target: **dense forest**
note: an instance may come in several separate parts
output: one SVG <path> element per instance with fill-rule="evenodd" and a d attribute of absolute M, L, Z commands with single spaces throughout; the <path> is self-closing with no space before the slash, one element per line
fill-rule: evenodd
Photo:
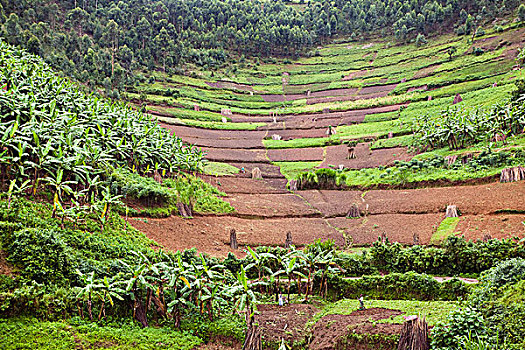
<path fill-rule="evenodd" d="M 165 70 L 181 69 L 182 64 L 189 63 L 212 69 L 227 62 L 229 57 L 250 56 L 295 55 L 317 43 L 342 35 L 350 35 L 354 40 L 371 33 L 392 34 L 399 40 L 410 40 L 438 30 L 455 30 L 459 34 L 471 34 L 481 24 L 514 11 L 519 7 L 518 16 L 525 18 L 525 6 L 518 0 L 484 0 L 472 2 L 462 2 L 455 0 L 363 0 L 309 1 L 300 7 L 294 7 L 280 1 L 256 0 L 162 0 L 158 1 L 138 0 L 111 1 L 107 0 L 57 0 L 53 1 L 35 0 L 2 0 L 0 11 L 1 34 L 11 44 L 24 46 L 28 51 L 43 56 L 50 65 L 89 85 L 104 85 L 106 91 L 115 93 L 139 79 L 133 73 L 136 69 L 160 67 Z"/>

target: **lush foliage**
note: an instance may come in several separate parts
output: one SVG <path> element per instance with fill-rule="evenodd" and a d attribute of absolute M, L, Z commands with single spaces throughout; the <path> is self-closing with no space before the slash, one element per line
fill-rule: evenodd
<path fill-rule="evenodd" d="M 438 282 L 431 276 L 424 274 L 410 273 L 393 273 L 383 276 L 378 275 L 364 276 L 360 279 L 346 279 L 340 276 L 335 276 L 329 275 L 328 280 L 328 295 L 330 298 L 337 299 L 345 298 L 356 299 L 362 294 L 372 299 L 399 300 L 456 300 L 466 297 L 470 291 L 470 287 L 462 282 L 458 279 L 454 279 L 443 282 Z"/>
<path fill-rule="evenodd" d="M 113 92 L 133 83 L 132 71 L 142 67 L 163 66 L 164 70 L 188 62 L 208 67 L 216 67 L 224 63 L 230 54 L 251 55 L 296 54 L 316 42 L 342 34 L 351 34 L 353 39 L 371 32 L 391 33 L 401 40 L 418 37 L 418 45 L 425 42 L 423 33 L 430 33 L 438 27 L 449 28 L 456 24 L 458 34 L 469 34 L 476 31 L 477 26 L 498 16 L 509 14 L 520 5 L 518 1 L 485 0 L 471 5 L 453 1 L 427 1 L 403 4 L 382 0 L 352 2 L 344 0 L 333 2 L 309 1 L 302 13 L 280 1 L 233 1 L 215 0 L 206 4 L 196 1 L 162 1 L 158 3 L 137 3 L 132 0 L 83 2 L 62 0 L 51 3 L 43 1 L 3 1 L 0 11 L 3 35 L 13 44 L 23 45 L 31 52 L 41 54 L 53 66 L 84 81 L 103 84 L 108 92 L 117 95 Z"/>
<path fill-rule="evenodd" d="M 202 151 L 184 145 L 180 139 L 170 134 L 149 117 L 124 106 L 86 95 L 75 85 L 64 79 L 56 77 L 49 67 L 36 57 L 1 42 L 0 47 L 0 83 L 3 87 L 0 91 L 0 112 L 1 116 L 0 131 L 0 168 L 3 191 L 7 191 L 9 199 L 15 194 L 31 193 L 35 195 L 44 190 L 51 191 L 55 205 L 53 217 L 57 211 L 66 216 L 75 216 L 98 207 L 102 213 L 101 220 L 105 220 L 111 205 L 118 202 L 119 197 L 112 196 L 104 181 L 105 172 L 111 167 L 123 167 L 141 174 L 173 173 L 182 170 L 193 170 L 202 168 Z M 70 207 L 66 209 L 65 202 L 70 202 Z"/>
<path fill-rule="evenodd" d="M 442 112 L 440 116 L 435 116 L 423 115 L 415 118 L 413 126 L 415 134 L 414 140 L 418 142 L 423 146 L 428 146 L 431 148 L 438 148 L 447 146 L 451 149 L 463 148 L 468 145 L 474 144 L 483 141 L 489 143 L 497 139 L 503 140 L 512 135 L 519 134 L 523 132 L 525 125 L 525 106 L 522 102 L 513 104 L 506 101 L 488 110 L 479 109 L 465 110 L 458 108 L 450 108 Z"/>
<path fill-rule="evenodd" d="M 449 348 L 458 344 L 464 344 L 466 348 L 483 349 L 522 349 L 525 344 L 522 335 L 525 330 L 522 320 L 525 315 L 525 309 L 523 305 L 523 287 L 525 279 L 525 259 L 511 259 L 502 262 L 483 274 L 481 284 L 472 294 L 469 298 L 466 307 L 451 314 L 447 321 L 433 329 L 433 338 L 432 343 L 435 348 Z"/>

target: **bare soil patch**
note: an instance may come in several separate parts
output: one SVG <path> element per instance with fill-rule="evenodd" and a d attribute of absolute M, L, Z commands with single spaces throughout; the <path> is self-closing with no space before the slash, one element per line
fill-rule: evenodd
<path fill-rule="evenodd" d="M 343 217 L 328 219 L 329 223 L 345 232 L 349 243 L 360 246 L 368 245 L 376 241 L 384 232 L 391 242 L 399 242 L 405 244 L 414 244 L 414 235 L 418 236 L 420 244 L 428 244 L 433 234 L 443 219 L 444 214 L 383 214 L 381 215 L 371 215 L 357 219 L 351 219 Z"/>
<path fill-rule="evenodd" d="M 428 89 L 428 85 L 422 85 L 424 86 L 412 87 L 407 90 L 408 93 L 416 91 L 427 91 Z"/>
<path fill-rule="evenodd" d="M 214 88 L 223 89 L 237 90 L 246 91 L 254 91 L 253 87 L 249 85 L 225 81 L 219 81 L 217 82 L 206 82 L 207 85 Z"/>
<path fill-rule="evenodd" d="M 388 96 L 388 92 L 383 92 L 381 93 L 372 94 L 357 96 L 358 95 L 353 95 L 339 96 L 329 97 L 311 98 L 307 99 L 307 104 L 310 105 L 322 103 L 326 103 L 346 101 L 353 101 L 370 99 Z"/>
<path fill-rule="evenodd" d="M 198 216 L 193 219 L 186 219 L 176 216 L 160 219 L 153 219 L 129 218 L 128 222 L 136 228 L 146 234 L 146 236 L 172 251 L 188 249 L 197 247 L 199 252 L 208 253 L 213 256 L 224 257 L 231 251 L 238 256 L 246 255 L 242 252 L 242 246 L 257 246 L 261 245 L 284 246 L 287 231 L 291 231 L 294 245 L 301 247 L 318 239 L 326 240 L 333 239 L 337 245 L 343 246 L 344 240 L 342 234 L 329 225 L 323 218 L 283 218 L 259 220 L 247 219 L 224 215 L 225 216 Z M 238 242 L 241 249 L 234 251 L 229 248 L 229 233 L 231 228 L 236 229 Z"/>
<path fill-rule="evenodd" d="M 306 94 L 280 94 L 282 95 L 274 94 L 261 94 L 262 99 L 266 102 L 277 102 L 292 101 L 306 98 Z"/>
<path fill-rule="evenodd" d="M 309 206 L 299 197 L 293 194 L 234 194 L 224 199 L 229 202 L 236 210 L 236 215 L 247 217 L 307 217 L 320 216 L 320 213 L 315 209 Z"/>
<path fill-rule="evenodd" d="M 274 194 L 279 193 L 284 194 L 289 192 L 286 189 L 287 180 L 284 178 L 264 178 L 261 180 L 255 180 L 250 178 L 228 177 L 200 176 L 203 180 L 218 188 L 220 190 L 229 194 L 236 194 L 240 193 L 251 194 Z"/>
<path fill-rule="evenodd" d="M 394 213 L 398 212 L 413 213 L 444 213 L 447 205 L 455 204 L 462 215 L 471 215 L 488 214 L 503 210 L 525 211 L 525 181 L 512 183 L 501 183 L 497 182 L 483 185 L 429 188 L 406 190 L 375 190 L 368 192 L 365 196 L 366 202 L 370 204 L 370 212 L 375 213 Z"/>
<path fill-rule="evenodd" d="M 499 211 L 512 210 L 516 212 L 525 211 L 525 182 L 507 183 L 508 184 L 494 183 L 484 185 L 397 190 L 372 190 L 365 193 L 360 191 L 313 190 L 296 192 L 310 204 L 322 212 L 325 217 L 345 216 L 353 204 L 357 204 L 363 212 L 367 210 L 370 215 L 389 214 L 435 214 L 440 213 L 444 216 L 447 205 L 455 204 L 463 215 L 478 215 L 495 213 Z"/>
<path fill-rule="evenodd" d="M 202 138 L 207 139 L 222 140 L 245 139 L 243 140 L 262 139 L 265 135 L 265 131 L 239 130 L 222 130 L 198 128 L 160 123 L 160 125 L 175 133 L 175 135 L 181 137 Z"/>
<path fill-rule="evenodd" d="M 461 217 L 456 230 L 470 239 L 474 240 L 481 239 L 488 237 L 500 239 L 517 237 L 520 239 L 525 238 L 525 215 L 521 214 L 510 215 L 508 214 L 502 214 L 498 215 L 467 215 Z"/>
<path fill-rule="evenodd" d="M 359 91 L 358 95 L 365 95 L 383 93 L 387 93 L 387 94 L 394 90 L 396 88 L 397 84 L 389 84 L 387 85 L 378 85 L 368 86 L 362 87 Z"/>
<path fill-rule="evenodd" d="M 315 147 L 311 148 L 305 148 L 275 149 L 271 149 L 267 150 L 267 154 L 269 159 L 276 162 L 281 161 L 319 161 L 323 160 L 323 153 L 324 151 L 322 147 Z"/>
<path fill-rule="evenodd" d="M 264 180 L 265 179 L 270 178 L 280 180 L 284 179 L 284 177 L 281 173 L 279 167 L 268 163 L 255 163 L 243 162 L 245 163 L 237 162 L 230 162 L 228 163 L 240 169 L 245 168 L 245 173 L 243 174 L 241 173 L 237 175 L 238 177 L 247 178 L 251 179 L 251 174 L 252 170 L 256 167 L 260 169 L 262 174 Z"/>
<path fill-rule="evenodd" d="M 261 332 L 264 340 L 273 343 L 278 343 L 283 339 L 288 342 L 292 343 L 302 341 L 307 335 L 306 324 L 311 318 L 315 314 L 319 311 L 316 307 L 308 304 L 290 304 L 282 306 L 266 304 L 258 306 L 259 315 L 258 320 L 261 328 Z"/>
<path fill-rule="evenodd" d="M 314 83 L 312 84 L 292 84 L 294 85 L 288 84 L 284 86 L 283 85 L 284 94 L 287 95 L 304 94 L 309 90 L 312 92 L 317 91 L 321 91 L 329 89 L 330 83 Z"/>
<path fill-rule="evenodd" d="M 269 161 L 264 150 L 248 150 L 242 149 L 220 148 L 208 148 L 202 147 L 202 150 L 207 153 L 206 159 L 219 162 L 244 162 L 269 163 Z"/>
<path fill-rule="evenodd" d="M 252 140 L 244 139 L 216 139 L 196 138 L 184 136 L 180 138 L 186 143 L 200 147 L 215 148 L 245 149 L 265 149 L 261 139 L 250 139 Z"/>
<path fill-rule="evenodd" d="M 320 129 L 321 128 L 309 129 L 272 129 L 268 127 L 267 138 L 271 138 L 271 136 L 275 134 L 281 136 L 282 140 L 288 140 L 300 138 L 311 138 L 326 137 L 326 130 Z"/>
<path fill-rule="evenodd" d="M 355 95 L 358 91 L 360 89 L 354 88 L 337 88 L 339 89 L 334 89 L 319 91 L 311 92 L 310 97 L 321 97 L 340 96 Z"/>
<path fill-rule="evenodd" d="M 11 265 L 7 262 L 7 254 L 4 250 L 0 249 L 0 275 L 11 275 L 13 271 L 13 269 Z"/>
<path fill-rule="evenodd" d="M 372 70 L 362 70 L 350 73 L 342 78 L 343 81 L 347 81 L 358 78 L 364 77 L 373 72 L 373 68 Z"/>
<path fill-rule="evenodd" d="M 426 77 L 432 74 L 433 74 L 434 71 L 440 67 L 441 67 L 441 64 L 436 64 L 438 65 L 431 65 L 427 67 L 422 68 L 414 74 L 413 79 L 418 79 Z"/>
<path fill-rule="evenodd" d="M 379 320 L 397 316 L 403 313 L 398 310 L 393 310 L 381 308 L 373 308 L 369 309 L 353 311 L 350 315 L 327 315 L 322 317 L 316 324 L 313 329 L 313 339 L 308 349 L 317 350 L 328 350 L 341 348 L 350 349 L 350 347 L 341 347 L 340 340 L 350 333 L 355 333 L 363 335 L 370 334 L 374 334 L 391 335 L 400 334 L 402 328 L 402 324 L 373 323 Z M 371 348 L 365 343 L 356 342 L 351 348 L 361 350 L 367 349 L 374 350 L 378 348 Z"/>
<path fill-rule="evenodd" d="M 399 147 L 395 148 L 369 150 L 369 143 L 360 143 L 355 147 L 356 159 L 347 159 L 348 155 L 348 149 L 346 145 L 330 146 L 326 148 L 326 156 L 320 167 L 327 167 L 330 165 L 338 166 L 343 164 L 345 168 L 354 169 L 359 169 L 393 165 L 395 160 L 401 160 L 406 161 L 411 159 L 413 155 L 409 154 L 406 148 Z"/>

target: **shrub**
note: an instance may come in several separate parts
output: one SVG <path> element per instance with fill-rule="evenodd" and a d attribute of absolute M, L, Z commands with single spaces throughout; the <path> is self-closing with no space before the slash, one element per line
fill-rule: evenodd
<path fill-rule="evenodd" d="M 56 231 L 52 230 L 33 228 L 14 232 L 13 241 L 8 248 L 9 260 L 14 264 L 22 269 L 22 275 L 26 278 L 35 281 L 39 283 L 65 285 L 69 284 L 73 274 L 75 264 L 72 252 Z"/>
<path fill-rule="evenodd" d="M 486 330 L 483 316 L 478 310 L 467 307 L 468 308 L 458 310 L 449 315 L 446 322 L 433 328 L 431 345 L 432 349 L 441 349 L 445 350 L 454 349 L 464 341 L 465 337 L 467 337 L 471 334 L 475 334 L 479 337 L 483 337 L 486 333 Z"/>
<path fill-rule="evenodd" d="M 393 273 L 383 276 L 378 275 L 364 276 L 360 279 L 346 279 L 337 275 L 330 274 L 328 278 L 328 295 L 333 299 L 352 298 L 350 299 L 358 298 L 361 293 L 371 299 L 388 300 L 456 300 L 467 295 L 471 287 L 457 279 L 454 279 L 441 283 L 437 281 L 429 275 L 410 272 L 402 274 L 398 273 Z M 314 282 L 318 284 L 320 279 L 316 278 Z"/>

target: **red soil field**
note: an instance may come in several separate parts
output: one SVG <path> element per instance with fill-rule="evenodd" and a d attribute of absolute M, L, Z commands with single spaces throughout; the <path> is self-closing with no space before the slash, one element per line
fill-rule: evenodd
<path fill-rule="evenodd" d="M 347 159 L 348 155 L 348 150 L 347 145 L 330 146 L 326 147 L 326 157 L 320 167 L 327 167 L 331 165 L 335 166 L 344 165 L 345 168 L 354 169 L 372 168 L 380 166 L 386 166 L 393 165 L 395 160 L 401 160 L 406 161 L 411 159 L 413 155 L 409 154 L 406 149 L 401 147 L 395 148 L 369 150 L 369 143 L 360 143 L 355 147 L 356 159 Z"/>
<path fill-rule="evenodd" d="M 288 231 L 292 232 L 293 242 L 297 247 L 312 243 L 317 239 L 327 240 L 332 238 L 338 245 L 342 245 L 344 241 L 342 234 L 330 226 L 323 218 L 271 218 L 263 220 L 254 220 L 228 216 L 197 216 L 193 219 L 186 219 L 176 216 L 163 219 L 147 219 L 129 218 L 127 222 L 167 249 L 175 251 L 198 247 L 199 252 L 205 252 L 215 256 L 225 257 L 230 251 L 239 256 L 245 255 L 242 249 L 234 251 L 229 248 L 229 232 L 231 228 L 236 229 L 238 242 L 241 247 L 262 245 L 283 246 Z"/>

